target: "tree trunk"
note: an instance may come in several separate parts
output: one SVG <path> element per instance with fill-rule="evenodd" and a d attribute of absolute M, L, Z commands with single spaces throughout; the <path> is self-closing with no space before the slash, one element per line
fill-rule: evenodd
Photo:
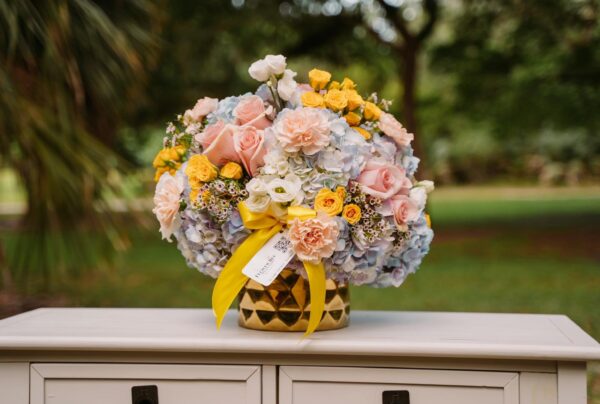
<path fill-rule="evenodd" d="M 416 98 L 417 68 L 419 47 L 417 43 L 407 40 L 401 54 L 403 64 L 400 65 L 400 76 L 403 87 L 402 104 L 403 102 L 403 123 L 410 133 L 414 133 L 414 138 L 412 145 L 415 155 L 420 158 L 419 172 L 423 177 L 427 173 L 426 158 L 421 137 L 419 132 L 418 121 L 416 114 Z"/>

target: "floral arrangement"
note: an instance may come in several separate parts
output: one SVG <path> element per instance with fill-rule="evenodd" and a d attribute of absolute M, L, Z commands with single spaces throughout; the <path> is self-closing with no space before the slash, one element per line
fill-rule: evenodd
<path fill-rule="evenodd" d="M 309 83 L 296 83 L 296 72 L 287 68 L 285 56 L 269 55 L 249 66 L 249 75 L 261 83 L 256 92 L 219 100 L 205 97 L 167 126 L 164 143 L 153 164 L 156 169 L 155 213 L 164 239 L 174 237 L 189 266 L 218 279 L 213 295 L 213 307 L 219 304 L 218 292 L 227 294 L 222 304 L 228 307 L 246 279 L 241 274 L 241 268 L 272 235 L 283 229 L 296 256 L 287 266 L 307 276 L 312 286 L 313 278 L 332 278 L 341 282 L 380 287 L 401 285 L 409 273 L 414 273 L 429 248 L 433 235 L 425 208 L 427 194 L 434 188 L 431 181 L 416 181 L 414 175 L 419 162 L 410 145 L 414 137 L 388 111 L 391 102 L 380 98 L 375 93 L 363 98 L 351 78 L 333 81 L 330 72 L 314 69 L 308 73 Z M 248 248 L 237 248 L 245 242 L 253 251 L 241 257 Z"/>

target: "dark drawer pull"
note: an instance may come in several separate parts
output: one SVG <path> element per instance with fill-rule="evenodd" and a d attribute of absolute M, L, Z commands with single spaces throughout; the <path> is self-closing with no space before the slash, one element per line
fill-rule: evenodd
<path fill-rule="evenodd" d="M 158 397 L 158 389 L 156 385 L 149 385 L 145 386 L 136 386 L 132 387 L 132 404 L 159 404 Z"/>
<path fill-rule="evenodd" d="M 409 392 L 405 390 L 401 390 L 397 391 L 383 391 L 382 396 L 382 404 L 410 404 Z"/>

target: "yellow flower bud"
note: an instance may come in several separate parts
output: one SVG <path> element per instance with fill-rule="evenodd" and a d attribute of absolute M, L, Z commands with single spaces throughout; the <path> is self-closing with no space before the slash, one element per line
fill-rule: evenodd
<path fill-rule="evenodd" d="M 233 162 L 229 162 L 223 166 L 220 171 L 220 175 L 225 178 L 238 180 L 242 177 L 243 173 L 242 167 L 237 163 Z"/>
<path fill-rule="evenodd" d="M 353 127 L 362 137 L 367 140 L 371 139 L 372 136 L 370 132 L 365 129 L 361 127 Z"/>
<path fill-rule="evenodd" d="M 348 223 L 352 225 L 357 223 L 361 218 L 361 210 L 359 206 L 355 204 L 349 204 L 344 207 L 342 212 L 342 216 Z"/>
<path fill-rule="evenodd" d="M 352 90 L 356 88 L 356 84 L 350 79 L 347 77 L 345 77 L 340 85 L 340 88 L 343 90 Z"/>
<path fill-rule="evenodd" d="M 312 107 L 319 108 L 324 107 L 324 101 L 323 96 L 318 93 L 310 91 L 309 91 L 302 94 L 301 99 L 303 106 L 308 107 Z"/>
<path fill-rule="evenodd" d="M 345 187 L 341 186 L 338 186 L 335 191 L 340 197 L 342 201 L 344 201 L 346 196 L 346 191 Z"/>
<path fill-rule="evenodd" d="M 309 80 L 310 84 L 314 89 L 318 91 L 324 88 L 331 79 L 331 75 L 329 72 L 321 70 L 314 68 L 309 73 Z"/>
<path fill-rule="evenodd" d="M 340 83 L 337 81 L 332 81 L 329 85 L 329 90 L 336 89 L 340 89 Z"/>
<path fill-rule="evenodd" d="M 218 172 L 217 168 L 213 165 L 205 155 L 199 154 L 195 154 L 189 160 L 185 172 L 188 177 L 191 187 L 199 186 L 202 182 L 208 182 L 216 179 Z"/>
<path fill-rule="evenodd" d="M 357 126 L 360 124 L 361 120 L 362 119 L 360 115 L 354 112 L 348 112 L 344 117 L 344 118 L 350 126 Z"/>
<path fill-rule="evenodd" d="M 347 100 L 345 92 L 338 90 L 333 89 L 327 92 L 324 97 L 325 105 L 332 110 L 337 112 L 343 110 L 347 105 L 348 100 Z"/>
<path fill-rule="evenodd" d="M 324 212 L 330 216 L 336 216 L 342 211 L 343 207 L 343 199 L 336 193 L 327 188 L 322 188 L 317 195 L 315 199 L 314 209 L 318 211 Z"/>
<path fill-rule="evenodd" d="M 425 214 L 426 223 L 429 228 L 431 228 L 432 224 L 431 223 L 431 219 L 429 214 Z"/>
<path fill-rule="evenodd" d="M 345 90 L 347 101 L 348 99 L 348 110 L 352 111 L 358 108 L 364 104 L 364 100 L 363 99 L 358 93 L 356 90 Z"/>
<path fill-rule="evenodd" d="M 379 119 L 382 112 L 380 108 L 372 102 L 366 102 L 365 105 L 363 115 L 367 120 L 377 120 Z"/>

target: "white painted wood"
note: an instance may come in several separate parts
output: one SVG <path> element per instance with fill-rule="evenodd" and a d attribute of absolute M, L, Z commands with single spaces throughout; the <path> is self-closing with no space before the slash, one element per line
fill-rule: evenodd
<path fill-rule="evenodd" d="M 51 364 L 32 364 L 31 369 L 31 404 L 131 404 L 131 387 L 141 385 L 157 385 L 160 404 L 196 404 L 200 401 L 210 403 L 215 402 L 261 404 L 261 374 L 259 366 L 167 365 Z"/>
<path fill-rule="evenodd" d="M 558 364 L 558 402 L 568 404 L 587 404 L 587 392 L 586 363 L 562 362 Z"/>
<path fill-rule="evenodd" d="M 519 380 L 520 388 L 520 404 L 558 404 L 558 394 L 557 375 L 555 374 L 541 373 L 525 372 L 521 372 Z"/>
<path fill-rule="evenodd" d="M 65 350 L 98 351 L 208 352 L 289 354 L 368 355 L 411 357 L 549 360 L 575 361 L 600 360 L 600 345 L 589 337 L 585 338 L 583 332 L 565 316 L 547 315 L 465 313 L 369 312 L 352 312 L 351 327 L 340 330 L 316 333 L 302 341 L 298 333 L 268 333 L 242 329 L 237 326 L 235 313 L 229 313 L 220 331 L 215 330 L 213 313 L 209 310 L 192 309 L 40 309 L 35 311 L 0 322 L 0 350 Z"/>
<path fill-rule="evenodd" d="M 277 404 L 277 366 L 269 365 L 263 365 L 262 368 L 262 404 Z"/>
<path fill-rule="evenodd" d="M 280 404 L 298 404 L 302 403 L 321 404 L 358 404 L 381 403 L 383 390 L 408 390 L 411 404 L 443 403 L 448 404 L 519 404 L 519 377 L 517 373 L 455 371 L 396 369 L 357 368 L 317 367 L 286 367 L 280 367 Z"/>
<path fill-rule="evenodd" d="M 0 365 L 0 403 L 21 404 L 29 404 L 29 363 L 4 363 Z"/>

